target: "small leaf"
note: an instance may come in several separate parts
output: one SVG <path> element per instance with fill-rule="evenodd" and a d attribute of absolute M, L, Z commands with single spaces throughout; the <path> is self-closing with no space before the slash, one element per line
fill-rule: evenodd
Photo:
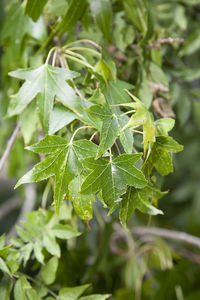
<path fill-rule="evenodd" d="M 36 240 L 36 241 L 33 245 L 33 249 L 35 257 L 42 265 L 44 262 L 44 256 L 42 252 L 41 240 L 40 242 L 40 240 Z"/>
<path fill-rule="evenodd" d="M 6 273 L 10 276 L 12 276 L 12 275 L 9 269 L 4 260 L 0 257 L 0 269 L 1 271 Z"/>
<path fill-rule="evenodd" d="M 57 238 L 64 239 L 69 239 L 74 238 L 80 235 L 80 233 L 78 232 L 70 226 L 66 224 L 67 225 L 61 224 L 57 224 L 52 227 L 51 231 L 55 237 L 56 236 Z"/>
<path fill-rule="evenodd" d="M 54 256 L 42 267 L 40 273 L 38 275 L 39 279 L 43 281 L 41 282 L 44 282 L 44 284 L 48 285 L 52 284 L 55 280 L 56 278 L 56 274 L 58 266 L 58 258 Z"/>
<path fill-rule="evenodd" d="M 30 284 L 29 283 L 24 276 L 20 276 L 20 277 L 17 281 L 14 288 L 14 299 L 17 300 L 27 300 L 25 292 L 26 290 L 31 288 Z"/>
<path fill-rule="evenodd" d="M 0 290 L 1 300 L 10 300 L 10 294 L 13 286 L 13 282 L 8 276 L 4 276 L 1 280 L 0 285 Z"/>
<path fill-rule="evenodd" d="M 60 249 L 59 245 L 56 241 L 55 237 L 50 234 L 52 233 L 48 232 L 45 232 L 43 235 L 43 240 L 44 246 L 49 253 L 54 256 L 54 255 L 58 257 L 60 257 Z"/>
<path fill-rule="evenodd" d="M 65 107 L 61 105 L 56 105 L 58 106 L 55 106 L 50 116 L 49 132 L 47 132 L 51 135 L 55 133 L 61 129 L 65 126 L 72 122 L 76 117 L 76 115 L 71 111 Z"/>
<path fill-rule="evenodd" d="M 84 292 L 90 285 L 89 284 L 85 284 L 85 285 L 69 288 L 68 287 L 66 288 L 61 288 L 61 290 L 59 292 L 59 300 L 77 300 Z"/>
<path fill-rule="evenodd" d="M 108 299 L 111 295 L 107 294 L 105 295 L 93 295 L 85 296 L 78 299 L 80 300 L 104 300 Z"/>

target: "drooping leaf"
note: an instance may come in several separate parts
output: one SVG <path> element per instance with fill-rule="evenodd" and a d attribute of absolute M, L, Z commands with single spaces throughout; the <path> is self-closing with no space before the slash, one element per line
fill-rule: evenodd
<path fill-rule="evenodd" d="M 20 277 L 17 281 L 14 288 L 14 299 L 17 300 L 27 300 L 25 292 L 26 292 L 26 290 L 31 288 L 30 284 L 29 283 L 25 277 L 24 276 L 20 276 Z"/>
<path fill-rule="evenodd" d="M 141 154 L 122 154 L 116 158 L 112 161 L 109 161 L 103 158 L 96 160 L 89 158 L 84 161 L 84 165 L 89 169 L 93 170 L 86 178 L 82 185 L 81 189 L 81 193 L 86 194 L 94 194 L 102 190 L 102 196 L 104 201 L 111 209 L 115 202 L 119 200 L 120 196 L 125 192 L 127 185 L 133 186 L 137 188 L 142 188 L 146 185 L 146 181 L 143 173 L 134 166 L 136 162 L 141 156 Z"/>
<path fill-rule="evenodd" d="M 92 217 L 92 201 L 95 201 L 94 196 L 88 195 L 84 195 L 80 193 L 82 182 L 83 184 L 84 178 L 82 175 L 78 175 L 74 180 L 72 180 L 69 186 L 69 199 L 71 199 L 73 203 L 74 208 L 77 214 L 81 219 L 86 220 L 90 220 Z"/>
<path fill-rule="evenodd" d="M 54 200 L 57 212 L 59 212 L 60 206 L 65 196 L 67 191 L 68 185 L 72 179 L 80 173 L 83 168 L 82 161 L 84 158 L 96 156 L 97 150 L 97 145 L 87 140 L 80 140 L 70 143 L 68 143 L 66 139 L 56 136 L 47 136 L 38 143 L 26 148 L 36 153 L 40 153 L 48 155 L 46 159 L 39 163 L 19 180 L 16 186 L 17 187 L 22 184 L 32 182 L 38 182 L 46 179 L 50 177 L 55 176 Z"/>
<path fill-rule="evenodd" d="M 125 128 L 134 128 L 139 126 L 143 126 L 143 135 L 144 153 L 145 155 L 149 144 L 155 141 L 155 131 L 156 129 L 154 124 L 152 115 L 147 109 L 145 105 L 137 98 L 131 94 L 129 93 L 132 98 L 135 102 L 133 103 L 126 103 L 121 105 L 126 106 L 133 108 L 136 111 L 132 116 Z"/>
<path fill-rule="evenodd" d="M 93 295 L 85 296 L 78 299 L 80 300 L 104 300 L 108 299 L 111 295 L 107 294 L 108 295 Z"/>
<path fill-rule="evenodd" d="M 68 85 L 66 81 L 73 78 L 77 76 L 77 73 L 61 68 L 55 67 L 45 64 L 35 69 L 23 69 L 15 71 L 9 73 L 10 76 L 18 78 L 25 80 L 25 82 L 20 89 L 17 95 L 14 96 L 12 100 L 8 109 L 8 116 L 10 117 L 14 115 L 20 114 L 33 99 L 37 96 L 38 105 L 40 112 L 40 116 L 43 128 L 46 134 L 48 133 L 49 125 L 49 120 L 53 107 L 55 95 L 64 105 L 69 106 L 73 103 L 76 98 L 76 96 L 72 88 Z"/>
<path fill-rule="evenodd" d="M 183 150 L 183 146 L 179 144 L 174 140 L 170 137 L 164 136 L 158 136 L 151 150 L 151 152 L 143 167 L 144 172 L 149 176 L 150 175 L 153 168 L 155 167 L 158 172 L 163 176 L 167 175 L 168 174 L 173 171 L 173 167 L 172 158 L 170 154 L 168 153 L 175 153 Z"/>
<path fill-rule="evenodd" d="M 104 35 L 108 42 L 111 38 L 111 31 L 112 13 L 112 9 L 111 4 L 109 0 L 102 0 L 100 1 L 96 0 L 92 0 L 90 4 L 91 10 L 94 17 L 98 26 Z"/>
<path fill-rule="evenodd" d="M 157 200 L 162 197 L 166 194 L 166 192 L 162 192 L 155 188 L 150 186 L 145 187 L 141 189 L 137 189 L 132 187 L 129 187 L 126 193 L 122 197 L 121 205 L 120 210 L 120 221 L 121 223 L 125 228 L 127 223 L 132 216 L 135 210 L 136 209 L 140 210 L 143 213 L 151 215 L 163 214 L 163 212 L 152 205 L 150 200 Z"/>
<path fill-rule="evenodd" d="M 55 281 L 57 269 L 58 267 L 58 258 L 55 256 L 54 256 L 42 267 L 38 275 L 38 278 L 44 283 L 47 285 L 49 285 L 53 283 Z"/>
<path fill-rule="evenodd" d="M 0 257 L 0 269 L 1 271 L 6 273 L 10 276 L 12 276 L 11 272 L 8 267 L 5 261 Z"/>
<path fill-rule="evenodd" d="M 61 290 L 59 292 L 59 298 L 57 299 L 62 300 L 77 300 L 84 292 L 89 286 L 89 284 L 84 284 L 86 285 L 83 285 L 75 287 L 69 288 L 71 287 L 61 288 Z"/>
<path fill-rule="evenodd" d="M 154 124 L 155 124 L 156 128 L 156 131 L 157 135 L 168 135 L 168 132 L 174 127 L 175 121 L 174 119 L 170 118 L 162 118 L 157 120 L 156 120 Z"/>
<path fill-rule="evenodd" d="M 37 21 L 42 12 L 45 5 L 47 1 L 48 0 L 28 0 L 25 8 L 25 13 L 29 15 L 35 23 L 36 20 Z"/>

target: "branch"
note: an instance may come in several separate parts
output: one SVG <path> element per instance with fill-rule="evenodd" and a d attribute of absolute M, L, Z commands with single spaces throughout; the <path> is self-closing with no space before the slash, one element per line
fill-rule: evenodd
<path fill-rule="evenodd" d="M 136 235 L 140 236 L 145 235 L 152 235 L 161 237 L 174 240 L 181 241 L 190 244 L 194 245 L 200 248 L 200 238 L 197 237 L 180 231 L 176 231 L 165 229 L 153 227 L 136 227 L 132 229 L 132 232 Z"/>
<path fill-rule="evenodd" d="M 163 44 L 181 43 L 184 43 L 185 40 L 182 38 L 172 38 L 168 37 L 170 38 L 162 38 L 152 43 L 153 44 L 146 45 L 146 48 L 149 49 L 155 48 L 156 49 L 160 49 L 160 46 Z"/>
<path fill-rule="evenodd" d="M 12 147 L 15 140 L 20 129 L 20 123 L 18 122 L 16 127 L 11 136 L 9 140 L 5 151 L 0 161 L 0 172 L 5 162 L 6 161 Z"/>

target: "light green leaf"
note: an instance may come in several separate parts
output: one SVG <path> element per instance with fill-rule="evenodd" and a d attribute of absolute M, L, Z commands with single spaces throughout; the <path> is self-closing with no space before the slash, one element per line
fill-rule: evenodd
<path fill-rule="evenodd" d="M 59 300 L 77 300 L 84 292 L 90 285 L 88 284 L 86 284 L 84 285 L 70 288 L 66 287 L 68 288 L 62 288 L 59 292 Z"/>
<path fill-rule="evenodd" d="M 98 26 L 107 40 L 108 41 L 110 41 L 111 37 L 111 32 L 112 14 L 112 8 L 111 4 L 109 0 L 100 0 L 102 1 L 96 0 L 92 0 L 90 3 L 91 10 L 94 17 Z"/>
<path fill-rule="evenodd" d="M 80 233 L 78 232 L 69 225 L 65 224 L 66 225 L 62 224 L 56 224 L 56 225 L 52 227 L 51 231 L 55 237 L 56 236 L 58 238 L 63 239 L 67 239 L 74 238 L 80 235 Z"/>
<path fill-rule="evenodd" d="M 55 280 L 56 278 L 56 274 L 58 266 L 58 258 L 54 256 L 42 267 L 40 273 L 39 272 L 38 277 L 44 284 L 48 285 L 52 284 Z"/>
<path fill-rule="evenodd" d="M 9 106 L 7 115 L 10 117 L 14 115 L 20 114 L 33 99 L 37 96 L 38 108 L 39 106 L 41 120 L 44 131 L 47 133 L 49 128 L 49 119 L 53 108 L 55 95 L 64 105 L 69 106 L 73 103 L 76 98 L 76 96 L 72 88 L 68 85 L 66 81 L 73 78 L 77 76 L 77 73 L 61 68 L 55 67 L 45 64 L 35 69 L 23 69 L 15 71 L 9 73 L 10 76 L 26 80 L 20 89 L 17 95 L 15 95 Z"/>
<path fill-rule="evenodd" d="M 84 178 L 82 175 L 78 175 L 74 180 L 72 180 L 69 186 L 69 199 L 71 199 L 73 203 L 73 205 L 77 215 L 82 219 L 85 220 L 90 220 L 92 217 L 92 201 L 95 201 L 94 196 L 88 195 L 84 195 L 80 193 L 82 182 L 83 184 Z"/>
<path fill-rule="evenodd" d="M 34 22 L 37 21 L 42 12 L 45 5 L 47 1 L 48 0 L 28 0 L 25 8 L 25 13 L 29 15 L 33 20 Z"/>
<path fill-rule="evenodd" d="M 14 288 L 14 299 L 17 300 L 27 300 L 26 293 L 25 295 L 26 290 L 31 288 L 30 284 L 29 283 L 24 276 L 20 276 L 20 277 L 17 281 Z"/>
<path fill-rule="evenodd" d="M 49 132 L 47 133 L 51 135 L 55 133 L 73 121 L 76 117 L 76 115 L 71 111 L 67 108 L 61 105 L 58 105 L 54 107 L 52 112 L 50 116 Z"/>
<path fill-rule="evenodd" d="M 35 257 L 42 265 L 44 262 L 44 256 L 42 252 L 41 240 L 40 242 L 40 240 L 36 240 L 36 241 L 33 245 L 33 249 Z"/>
<path fill-rule="evenodd" d="M 87 140 L 79 140 L 72 143 L 69 143 L 63 138 L 55 136 L 47 136 L 38 143 L 27 148 L 36 153 L 50 154 L 46 159 L 39 163 L 31 170 L 22 177 L 18 182 L 16 186 L 17 187 L 22 184 L 32 182 L 38 182 L 46 179 L 52 176 L 55 176 L 55 180 L 54 199 L 55 204 L 57 213 L 59 213 L 60 206 L 66 194 L 68 185 L 70 181 L 82 171 L 83 167 L 82 163 L 82 159 L 88 157 L 92 157 L 96 156 L 97 150 L 97 145 Z"/>
<path fill-rule="evenodd" d="M 21 130 L 24 140 L 25 144 L 29 144 L 32 138 L 34 133 L 36 130 L 37 124 L 39 120 L 38 119 L 38 114 L 34 103 L 31 103 L 20 115 L 19 119 L 21 124 Z"/>
<path fill-rule="evenodd" d="M 167 136 L 169 131 L 173 128 L 175 124 L 175 120 L 171 118 L 162 118 L 157 120 L 156 120 L 154 124 L 155 124 L 156 128 L 157 135 L 165 135 Z"/>
<path fill-rule="evenodd" d="M 12 276 L 12 275 L 7 265 L 4 260 L 0 257 L 0 269 L 1 271 L 6 273 L 10 276 Z"/>
<path fill-rule="evenodd" d="M 33 249 L 33 245 L 31 242 L 27 244 L 22 247 L 21 247 L 20 251 L 20 255 L 19 259 L 22 260 L 23 260 L 23 265 L 26 266 L 26 264 L 30 257 L 31 253 Z"/>
<path fill-rule="evenodd" d="M 41 299 L 38 295 L 36 291 L 32 288 L 30 290 L 29 288 L 26 292 L 26 294 L 28 298 L 28 300 L 41 300 Z"/>
<path fill-rule="evenodd" d="M 102 196 L 105 203 L 111 208 L 117 200 L 118 201 L 120 197 L 125 191 L 127 185 L 133 186 L 138 188 L 142 188 L 146 185 L 146 181 L 143 173 L 134 166 L 136 162 L 141 156 L 141 154 L 123 154 L 115 158 L 112 162 L 102 158 L 96 160 L 89 158 L 84 161 L 85 166 L 89 169 L 93 170 L 86 178 L 82 185 L 81 189 L 81 193 L 86 194 L 94 194 L 102 190 Z"/>
<path fill-rule="evenodd" d="M 164 136 L 158 136 L 151 150 L 151 152 L 148 158 L 143 166 L 143 170 L 148 176 L 150 175 L 153 168 L 155 167 L 159 173 L 163 176 L 167 175 L 171 172 L 173 172 L 173 167 L 172 158 L 169 152 L 174 153 L 178 152 L 183 150 L 183 146 L 178 144 L 177 142 L 170 137 Z"/>
<path fill-rule="evenodd" d="M 13 285 L 13 281 L 8 276 L 4 276 L 1 280 L 0 285 L 0 290 L 1 300 L 10 300 L 10 295 Z"/>
<path fill-rule="evenodd" d="M 105 295 L 93 295 L 85 296 L 78 299 L 80 300 L 103 300 L 107 299 L 112 295 L 107 294 Z"/>
<path fill-rule="evenodd" d="M 47 231 L 43 233 L 43 240 L 44 246 L 49 253 L 54 256 L 60 257 L 60 248 L 58 243 L 57 242 L 55 237 L 53 236 L 52 236 L 51 232 L 47 232 Z"/>

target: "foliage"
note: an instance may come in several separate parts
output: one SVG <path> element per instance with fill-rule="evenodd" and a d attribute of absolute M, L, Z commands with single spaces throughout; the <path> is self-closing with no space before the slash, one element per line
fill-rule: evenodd
<path fill-rule="evenodd" d="M 170 297 L 180 299 L 182 294 L 190 299 L 190 287 L 183 286 L 181 274 L 182 262 L 175 250 L 160 239 L 138 240 L 130 234 L 132 225 L 143 223 L 146 215 L 153 216 L 165 213 L 166 200 L 158 205 L 158 200 L 167 194 L 168 183 L 182 168 L 181 160 L 177 165 L 176 173 L 164 181 L 164 177 L 174 171 L 173 154 L 184 149 L 176 140 L 185 144 L 183 132 L 187 127 L 187 135 L 199 129 L 199 117 L 200 113 L 198 81 L 200 76 L 199 62 L 197 58 L 200 42 L 197 22 L 199 18 L 199 0 L 166 1 L 128 0 L 67 0 L 29 1 L 10 0 L 1 4 L 4 12 L 3 27 L 1 33 L 2 54 L 1 73 L 1 127 L 0 142 L 4 142 L 12 131 L 13 123 L 20 122 L 21 130 L 10 154 L 8 172 L 17 179 L 18 194 L 23 200 L 25 187 L 19 187 L 23 184 L 41 182 L 35 186 L 37 193 L 37 210 L 27 213 L 27 221 L 22 221 L 22 226 L 17 226 L 17 238 L 10 238 L 11 244 L 7 244 L 1 236 L 0 265 L 2 276 L 0 292 L 4 299 L 83 299 L 106 299 L 112 295 L 112 299 L 167 299 L 164 285 L 168 274 L 175 274 L 168 284 Z M 193 125 L 188 125 L 193 110 Z M 190 270 L 192 266 L 186 263 L 186 269 Z M 84 293 L 88 288 L 88 295 L 82 297 Z M 177 193 L 175 187 L 170 195 Z M 116 275 L 120 267 L 122 274 Z M 161 220 L 158 216 L 154 222 Z M 176 127 L 174 121 L 177 115 Z"/>

